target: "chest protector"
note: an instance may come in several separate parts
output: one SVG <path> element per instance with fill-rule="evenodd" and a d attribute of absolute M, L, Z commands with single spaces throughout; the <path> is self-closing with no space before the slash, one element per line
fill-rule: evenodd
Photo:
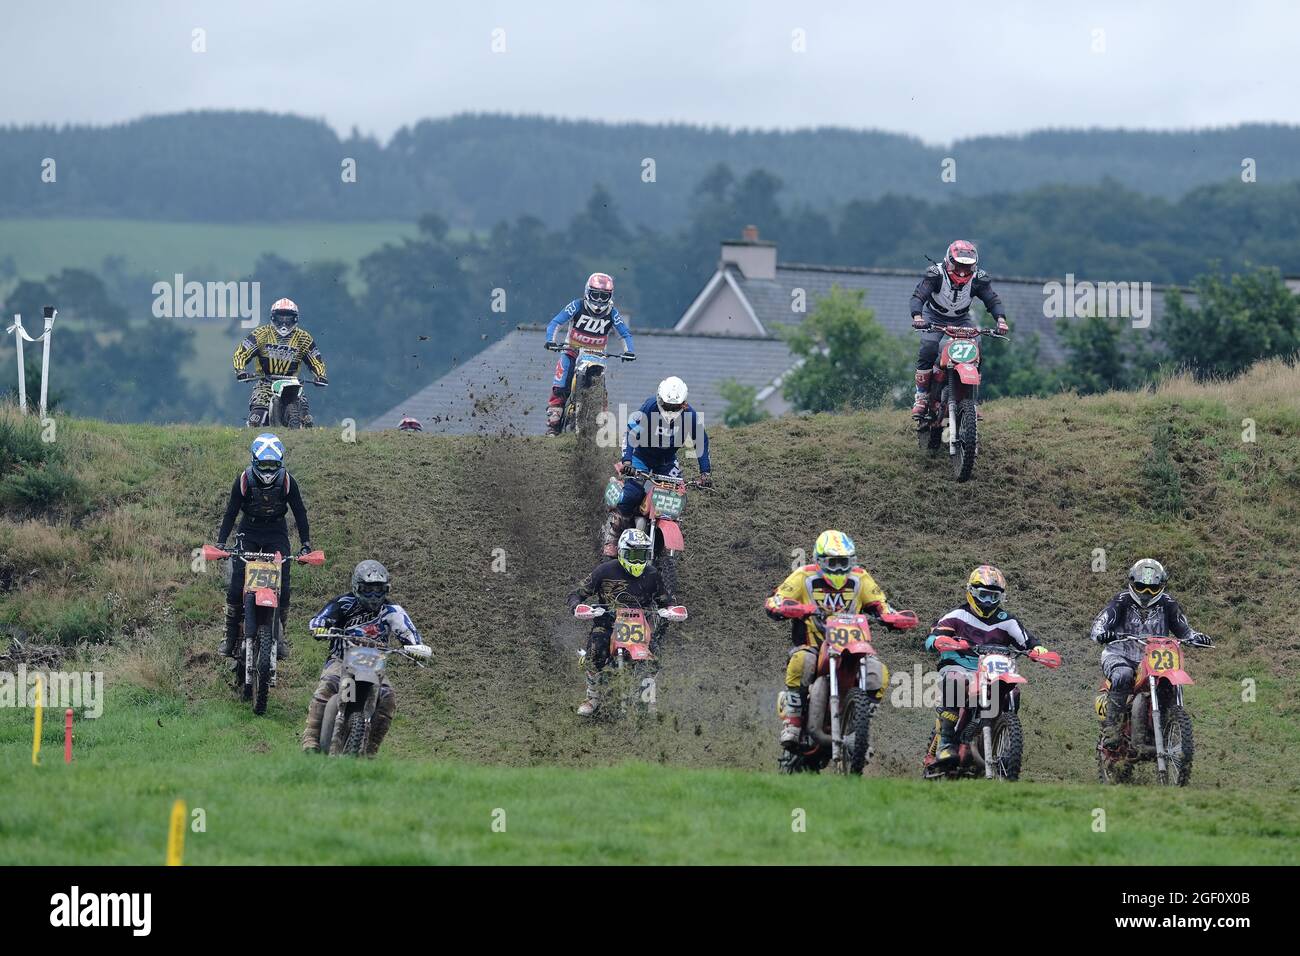
<path fill-rule="evenodd" d="M 613 314 L 612 310 L 603 316 L 595 316 L 588 313 L 585 302 L 578 313 L 572 318 L 567 336 L 567 345 L 604 350 L 613 327 Z"/>
<path fill-rule="evenodd" d="M 976 276 L 962 286 L 953 286 L 946 269 L 939 268 L 941 287 L 930 295 L 929 306 L 936 312 L 946 318 L 964 318 L 970 309 Z"/>
<path fill-rule="evenodd" d="M 241 474 L 240 485 L 244 498 L 242 509 L 247 517 L 258 523 L 264 523 L 284 519 L 288 509 L 288 497 L 291 479 L 287 470 L 282 468 L 275 481 L 267 485 L 261 483 L 254 474 L 251 466 Z"/>

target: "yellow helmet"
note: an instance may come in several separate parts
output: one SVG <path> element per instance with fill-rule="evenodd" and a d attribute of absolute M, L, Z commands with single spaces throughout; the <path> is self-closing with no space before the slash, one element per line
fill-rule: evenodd
<path fill-rule="evenodd" d="M 848 573 L 855 564 L 856 549 L 852 538 L 839 530 L 826 530 L 817 538 L 814 549 L 814 558 L 824 578 L 836 589 L 844 587 L 848 577 Z"/>
<path fill-rule="evenodd" d="M 967 602 L 979 617 L 984 618 L 991 617 L 1001 606 L 1007 587 L 1006 579 L 999 569 L 990 565 L 981 565 L 972 571 L 968 579 L 967 588 Z"/>

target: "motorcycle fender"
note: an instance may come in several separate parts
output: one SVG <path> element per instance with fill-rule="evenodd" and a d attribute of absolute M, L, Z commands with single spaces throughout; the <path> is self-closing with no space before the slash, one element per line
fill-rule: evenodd
<path fill-rule="evenodd" d="M 684 551 L 684 539 L 680 527 L 677 522 L 662 518 L 658 523 L 658 528 L 663 539 L 664 548 L 670 551 L 679 552 Z"/>
<path fill-rule="evenodd" d="M 959 363 L 956 367 L 957 374 L 962 382 L 968 385 L 976 385 L 980 383 L 980 374 L 978 366 L 972 363 Z"/>
<path fill-rule="evenodd" d="M 994 681 L 998 681 L 1010 684 L 1019 684 L 1027 682 L 1027 678 L 1018 674 L 1004 674 L 996 677 Z"/>
<path fill-rule="evenodd" d="M 651 655 L 648 647 L 641 644 L 629 644 L 624 646 L 624 650 L 631 659 L 635 661 L 651 659 Z"/>
<path fill-rule="evenodd" d="M 1175 685 L 1189 685 L 1194 684 L 1194 680 L 1184 670 L 1174 670 L 1162 673 L 1160 677 Z"/>
<path fill-rule="evenodd" d="M 273 588 L 260 588 L 255 591 L 256 596 L 255 601 L 257 606 L 262 607 L 278 607 L 278 594 Z"/>

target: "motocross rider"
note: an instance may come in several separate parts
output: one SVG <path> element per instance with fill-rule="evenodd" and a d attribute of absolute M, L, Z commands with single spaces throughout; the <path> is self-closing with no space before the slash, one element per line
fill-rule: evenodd
<path fill-rule="evenodd" d="M 624 343 L 624 358 L 629 361 L 636 360 L 632 335 L 613 303 L 614 280 L 606 273 L 593 273 L 588 277 L 583 297 L 572 301 L 551 320 L 546 331 L 546 347 L 551 350 L 562 349 L 557 363 L 547 409 L 547 435 L 559 435 L 562 414 L 572 383 L 578 347 L 605 350 L 611 328 L 618 332 Z M 557 330 L 567 325 L 564 346 L 557 346 L 553 341 Z"/>
<path fill-rule="evenodd" d="M 621 459 L 615 466 L 615 474 L 622 476 L 634 471 L 647 471 L 677 477 L 682 475 L 677 455 L 678 449 L 690 447 L 697 458 L 700 475 L 698 482 L 701 487 L 712 487 L 708 436 L 698 413 L 687 402 L 688 388 L 680 378 L 672 376 L 659 383 L 656 395 L 648 399 L 629 417 Z M 614 555 L 616 541 L 622 528 L 636 516 L 645 496 L 644 484 L 633 479 L 623 481 L 621 500 L 610 511 L 603 534 L 603 553 L 610 558 Z"/>
<path fill-rule="evenodd" d="M 262 433 L 250 445 L 250 463 L 235 479 L 218 534 L 218 548 L 228 550 L 227 541 L 237 516 L 242 513 L 237 536 L 244 550 L 289 555 L 290 549 L 286 513 L 292 509 L 301 545 L 300 556 L 311 551 L 309 519 L 299 486 L 284 464 L 284 445 L 274 433 Z M 220 654 L 234 657 L 243 613 L 244 561 L 234 557 L 225 610 L 225 635 Z M 281 583 L 279 604 L 280 638 L 277 644 L 277 659 L 286 659 L 291 651 L 285 635 L 291 595 L 290 583 L 291 560 L 281 565 Z"/>
<path fill-rule="evenodd" d="M 1169 576 L 1162 564 L 1154 559 L 1144 558 L 1135 563 L 1128 572 L 1128 587 L 1114 596 L 1094 620 L 1090 638 L 1103 646 L 1100 663 L 1102 671 L 1109 684 L 1102 733 L 1102 744 L 1110 749 L 1118 746 L 1125 707 L 1133 691 L 1136 671 L 1141 659 L 1143 647 L 1140 636 L 1171 636 L 1191 646 L 1213 646 L 1213 640 L 1191 627 L 1181 605 L 1165 591 Z M 1142 721 L 1134 721 L 1130 744 L 1139 755 L 1150 756 L 1154 751 L 1154 742 L 1146 737 L 1147 726 Z"/>
<path fill-rule="evenodd" d="M 638 607 L 653 615 L 657 608 L 674 606 L 674 599 L 657 569 L 650 562 L 652 543 L 646 532 L 630 527 L 620 535 L 617 548 L 617 558 L 603 561 L 567 597 L 570 612 L 585 604 L 607 608 L 608 612 L 593 619 L 586 648 L 586 698 L 576 712 L 582 716 L 592 716 L 600 705 L 600 673 L 608 662 L 611 631 L 616 607 Z M 651 652 L 655 654 L 667 623 L 652 617 L 653 633 L 650 645 Z"/>
<path fill-rule="evenodd" d="M 335 630 L 382 639 L 394 637 L 404 645 L 418 645 L 423 643 L 407 612 L 399 605 L 388 600 L 391 583 L 389 572 L 379 561 L 368 559 L 360 562 L 352 574 L 350 591 L 331 600 L 310 622 L 309 627 L 314 638 L 331 640 L 330 650 L 310 705 L 300 745 L 305 752 L 319 752 L 322 721 L 329 699 L 338 692 L 343 672 L 343 641 L 329 632 Z M 388 731 L 397 706 L 395 694 L 386 678 L 382 684 L 371 727 L 366 755 L 375 755 Z"/>
<path fill-rule="evenodd" d="M 930 747 L 924 761 L 926 766 L 951 763 L 957 757 L 954 736 L 960 709 L 967 705 L 967 694 L 971 677 L 977 669 L 979 656 L 974 649 L 980 645 L 1003 645 L 1026 651 L 1033 660 L 1048 651 L 1019 619 L 1003 608 L 1007 587 L 1006 579 L 999 569 L 990 565 L 981 565 L 972 571 L 968 578 L 965 604 L 948 612 L 933 625 L 925 641 L 926 650 L 935 650 L 935 640 L 941 637 L 967 641 L 969 649 L 940 651 L 939 673 L 942 696 L 940 706 L 936 708 L 936 721 Z"/>
<path fill-rule="evenodd" d="M 978 253 L 973 243 L 965 240 L 956 240 L 949 245 L 942 263 L 933 263 L 924 273 L 911 298 L 910 305 L 913 328 L 922 329 L 928 324 L 973 326 L 969 312 L 974 298 L 980 299 L 997 322 L 997 332 L 1004 335 L 1008 330 L 1005 311 L 987 273 L 978 269 Z M 937 331 L 922 332 L 915 374 L 916 394 L 911 416 L 921 420 L 926 411 L 933 367 L 939 354 L 942 333 Z"/>
<path fill-rule="evenodd" d="M 833 614 L 871 613 L 891 628 L 904 629 L 916 623 L 912 612 L 897 612 L 889 604 L 883 591 L 864 568 L 856 565 L 856 545 L 847 534 L 837 530 L 826 530 L 815 540 L 814 563 L 797 568 L 776 588 L 765 604 L 765 612 L 774 620 L 790 620 L 792 643 L 785 672 L 785 687 L 778 699 L 778 712 L 782 719 L 780 745 L 787 750 L 797 749 L 804 730 L 804 718 L 808 689 L 815 677 L 819 647 L 824 635 L 824 617 Z M 878 702 L 882 699 L 889 682 L 888 669 L 880 660 L 873 658 L 868 661 L 868 690 Z"/>
<path fill-rule="evenodd" d="M 234 352 L 233 363 L 237 378 L 241 380 L 249 361 L 256 359 L 260 379 L 252 392 L 249 403 L 248 427 L 261 426 L 272 401 L 271 381 L 268 376 L 296 376 L 301 362 L 306 361 L 318 382 L 328 384 L 325 363 L 311 335 L 298 325 L 299 314 L 297 305 L 289 298 L 281 298 L 272 305 L 269 322 L 253 329 L 240 343 Z M 313 422 L 305 394 L 298 399 L 303 411 L 302 427 L 312 427 Z"/>

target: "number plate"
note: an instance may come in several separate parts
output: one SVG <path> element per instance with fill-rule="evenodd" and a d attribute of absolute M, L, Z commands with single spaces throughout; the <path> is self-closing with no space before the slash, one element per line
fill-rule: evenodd
<path fill-rule="evenodd" d="M 607 365 L 607 359 L 593 352 L 585 350 L 580 350 L 576 362 L 576 367 L 580 370 L 595 366 L 604 367 Z"/>
<path fill-rule="evenodd" d="M 280 584 L 280 567 L 273 562 L 247 562 L 244 571 L 244 590 L 253 590 L 270 588 L 278 591 Z"/>
<path fill-rule="evenodd" d="M 652 492 L 652 502 L 656 512 L 660 517 L 674 518 L 680 515 L 684 507 L 684 496 L 676 491 L 664 488 L 655 487 Z"/>
<path fill-rule="evenodd" d="M 622 493 L 622 482 L 616 478 L 610 478 L 605 490 L 604 499 L 605 506 L 612 507 L 617 505 L 621 499 Z"/>
<path fill-rule="evenodd" d="M 966 363 L 978 360 L 978 346 L 973 341 L 959 340 L 951 343 L 948 350 L 951 361 L 955 363 Z"/>
<path fill-rule="evenodd" d="M 1148 670 L 1152 673 L 1157 674 L 1178 669 L 1179 664 L 1178 655 L 1171 647 L 1151 649 L 1147 654 L 1146 661 Z"/>
<path fill-rule="evenodd" d="M 647 643 L 649 639 L 649 630 L 644 612 L 636 609 L 620 609 L 615 622 L 613 635 L 615 640 L 620 643 L 639 644 Z"/>
<path fill-rule="evenodd" d="M 1009 657 L 1002 655 L 986 655 L 982 660 L 985 672 L 994 676 L 1006 674 L 1015 673 L 1015 665 Z"/>

